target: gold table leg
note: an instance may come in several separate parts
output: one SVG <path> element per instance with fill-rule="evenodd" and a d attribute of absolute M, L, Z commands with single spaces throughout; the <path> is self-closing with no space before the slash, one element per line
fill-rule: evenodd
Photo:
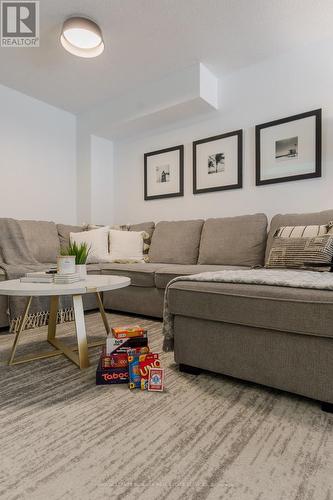
<path fill-rule="evenodd" d="M 18 341 L 21 334 L 24 329 L 27 319 L 29 311 L 31 305 L 32 297 L 28 297 L 27 301 L 23 316 L 20 324 L 19 329 L 16 334 L 13 345 L 9 361 L 8 360 L 8 365 L 10 365 L 14 364 L 14 358 L 17 346 Z"/>
<path fill-rule="evenodd" d="M 107 335 L 111 334 L 110 333 L 110 328 L 105 311 L 101 297 L 100 293 L 98 292 L 96 292 L 97 299 L 99 308 Z"/>
<path fill-rule="evenodd" d="M 59 296 L 51 296 L 50 299 L 50 309 L 49 316 L 48 329 L 47 340 L 49 341 L 54 339 L 56 335 L 57 319 L 59 300 Z"/>
<path fill-rule="evenodd" d="M 80 368 L 86 368 L 90 366 L 88 354 L 88 348 L 84 316 L 83 304 L 81 295 L 73 295 L 73 300 L 75 319 L 76 334 L 77 338 L 79 359 L 79 364 Z"/>
<path fill-rule="evenodd" d="M 15 354 L 19 338 L 26 324 L 32 299 L 32 296 L 28 299 L 20 325 L 19 329 L 15 337 L 10 358 L 8 362 L 9 365 L 20 364 L 35 360 L 52 357 L 60 355 L 64 355 L 74 363 L 81 369 L 89 367 L 90 365 L 88 353 L 88 348 L 104 345 L 105 341 L 96 341 L 88 344 L 87 340 L 82 299 L 82 295 L 73 295 L 73 301 L 75 320 L 75 324 L 77 340 L 77 347 L 72 348 L 67 346 L 62 342 L 56 338 L 57 318 L 59 300 L 59 296 L 51 296 L 50 301 L 50 310 L 48 326 L 47 341 L 57 350 L 48 352 L 31 354 L 27 356 L 21 357 L 14 361 Z M 99 308 L 107 334 L 111 331 L 107 319 L 100 294 L 96 292 Z"/>

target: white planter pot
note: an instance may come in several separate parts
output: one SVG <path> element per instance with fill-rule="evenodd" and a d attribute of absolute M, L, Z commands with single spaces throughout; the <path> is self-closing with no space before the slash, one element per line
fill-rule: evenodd
<path fill-rule="evenodd" d="M 86 279 L 87 273 L 87 268 L 86 264 L 81 264 L 83 265 L 76 265 L 76 273 L 78 273 L 80 275 L 81 279 Z"/>
<path fill-rule="evenodd" d="M 76 269 L 75 262 L 75 256 L 58 256 L 57 259 L 57 274 L 64 275 L 68 274 L 72 274 L 74 273 Z"/>

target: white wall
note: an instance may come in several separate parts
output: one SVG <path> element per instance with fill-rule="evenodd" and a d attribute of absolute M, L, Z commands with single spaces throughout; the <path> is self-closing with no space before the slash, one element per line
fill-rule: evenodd
<path fill-rule="evenodd" d="M 211 118 L 161 133 L 157 133 L 135 141 L 115 144 L 115 167 L 114 171 L 115 197 L 115 223 L 137 222 L 145 220 L 159 220 L 204 217 L 215 217 L 257 212 L 266 212 L 269 216 L 278 212 L 294 212 L 314 211 L 333 207 L 333 43 L 327 41 L 317 46 L 307 47 L 300 51 L 284 55 L 274 60 L 266 61 L 238 72 L 220 82 L 220 111 L 216 112 Z M 255 187 L 255 174 L 254 125 L 321 107 L 323 108 L 323 178 Z M 192 141 L 241 128 L 244 128 L 244 189 L 192 195 Z M 143 154 L 147 152 L 179 144 L 185 144 L 185 190 L 184 197 L 147 201 L 143 201 Z"/>
<path fill-rule="evenodd" d="M 77 222 L 81 224 L 91 222 L 91 209 L 92 205 L 91 194 L 91 186 L 92 182 L 91 173 L 91 135 L 86 129 L 85 125 L 79 120 L 77 122 L 77 135 L 76 139 L 77 153 L 77 169 L 76 196 L 77 218 Z"/>
<path fill-rule="evenodd" d="M 6 217 L 49 220 L 59 222 L 76 223 L 76 121 L 75 116 L 6 87 L 0 85 L 0 217 Z"/>
<path fill-rule="evenodd" d="M 114 214 L 113 177 L 113 143 L 108 140 L 94 136 L 91 136 L 91 222 L 98 224 L 109 224 L 113 222 Z"/>

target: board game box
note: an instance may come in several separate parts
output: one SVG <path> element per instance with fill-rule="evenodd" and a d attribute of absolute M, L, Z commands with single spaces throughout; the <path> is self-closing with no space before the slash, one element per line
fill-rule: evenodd
<path fill-rule="evenodd" d="M 109 335 L 106 340 L 106 355 L 116 354 L 121 353 L 127 352 L 129 349 L 133 348 L 144 347 L 148 347 L 148 338 L 146 334 L 142 337 L 124 338 L 118 339 Z"/>
<path fill-rule="evenodd" d="M 139 370 L 141 379 L 140 384 L 141 391 L 142 390 L 147 390 L 148 386 L 149 369 L 154 367 L 158 367 L 159 369 L 160 365 L 159 354 L 155 353 L 150 353 L 146 354 L 140 355 L 139 360 Z"/>
<path fill-rule="evenodd" d="M 102 368 L 128 368 L 128 356 L 136 354 L 147 354 L 149 351 L 149 346 L 144 346 L 146 347 L 141 347 L 129 348 L 124 352 L 114 353 L 106 356 L 105 348 L 101 354 L 101 362 Z"/>
<path fill-rule="evenodd" d="M 96 373 L 96 385 L 124 384 L 129 382 L 128 368 L 102 368 L 101 361 L 100 361 L 97 368 Z"/>
<path fill-rule="evenodd" d="M 143 328 L 137 325 L 133 325 L 135 326 L 127 326 L 112 328 L 112 333 L 114 337 L 119 339 L 124 338 L 143 337 L 147 335 L 147 331 Z"/>

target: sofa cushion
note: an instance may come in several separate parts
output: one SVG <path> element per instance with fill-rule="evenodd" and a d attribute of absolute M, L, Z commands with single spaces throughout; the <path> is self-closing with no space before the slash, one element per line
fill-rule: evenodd
<path fill-rule="evenodd" d="M 148 260 L 148 255 L 151 243 L 151 239 L 154 231 L 155 226 L 155 222 L 142 222 L 144 223 L 133 224 L 128 226 L 128 230 L 131 231 L 140 232 L 142 231 L 148 234 L 146 236 L 144 239 L 144 245 L 143 252 L 145 255 L 145 260 Z"/>
<path fill-rule="evenodd" d="M 164 289 L 171 280 L 178 276 L 194 274 L 205 272 L 217 271 L 237 269 L 248 269 L 247 267 L 237 266 L 206 265 L 194 265 L 172 264 L 164 264 L 162 268 L 157 269 L 155 273 L 155 284 L 157 288 Z"/>
<path fill-rule="evenodd" d="M 155 223 L 153 222 L 142 222 L 144 223 L 133 224 L 128 226 L 129 231 L 144 231 L 148 233 L 150 237 L 148 243 L 149 244 L 151 243 L 151 239 L 154 231 L 155 225 Z"/>
<path fill-rule="evenodd" d="M 247 266 L 263 265 L 266 244 L 267 232 L 267 218 L 265 214 L 255 214 L 235 217 L 225 218 L 208 219 L 205 223 L 202 231 L 198 264 L 228 265 Z"/>
<path fill-rule="evenodd" d="M 153 263 L 188 264 L 196 264 L 197 262 L 203 220 L 190 220 L 188 221 L 162 221 L 157 224 L 154 231 L 149 252 L 149 261 Z"/>
<path fill-rule="evenodd" d="M 84 230 L 84 226 L 69 225 L 61 224 L 57 224 L 57 229 L 61 248 L 66 248 L 69 246 L 70 240 L 70 233 L 79 232 L 85 231 Z"/>
<path fill-rule="evenodd" d="M 323 225 L 328 223 L 333 220 L 333 210 L 327 210 L 325 211 L 312 213 L 286 214 L 278 214 L 273 217 L 271 221 L 267 241 L 265 260 L 267 261 L 272 244 L 273 238 L 276 231 L 279 227 L 286 226 L 313 225 Z"/>
<path fill-rule="evenodd" d="M 59 254 L 60 246 L 56 224 L 54 222 L 44 221 L 24 220 L 20 220 L 19 223 L 22 229 L 26 241 L 34 257 L 38 262 L 45 263 L 55 263 L 57 255 Z"/>
<path fill-rule="evenodd" d="M 101 275 L 100 264 L 87 264 L 87 273 L 89 274 L 96 275 Z"/>
<path fill-rule="evenodd" d="M 155 271 L 161 267 L 163 267 L 163 264 L 139 263 L 127 264 L 123 264 L 111 263 L 109 264 L 100 264 L 101 274 L 107 275 L 125 276 L 131 278 L 131 285 L 135 286 L 148 287 L 155 287 Z"/>
<path fill-rule="evenodd" d="M 333 319 L 333 296 L 332 291 L 271 286 L 242 284 L 197 282 L 176 282 L 169 287 L 169 309 L 172 314 L 236 324 L 295 333 L 327 337 L 333 337 L 332 323 Z"/>

